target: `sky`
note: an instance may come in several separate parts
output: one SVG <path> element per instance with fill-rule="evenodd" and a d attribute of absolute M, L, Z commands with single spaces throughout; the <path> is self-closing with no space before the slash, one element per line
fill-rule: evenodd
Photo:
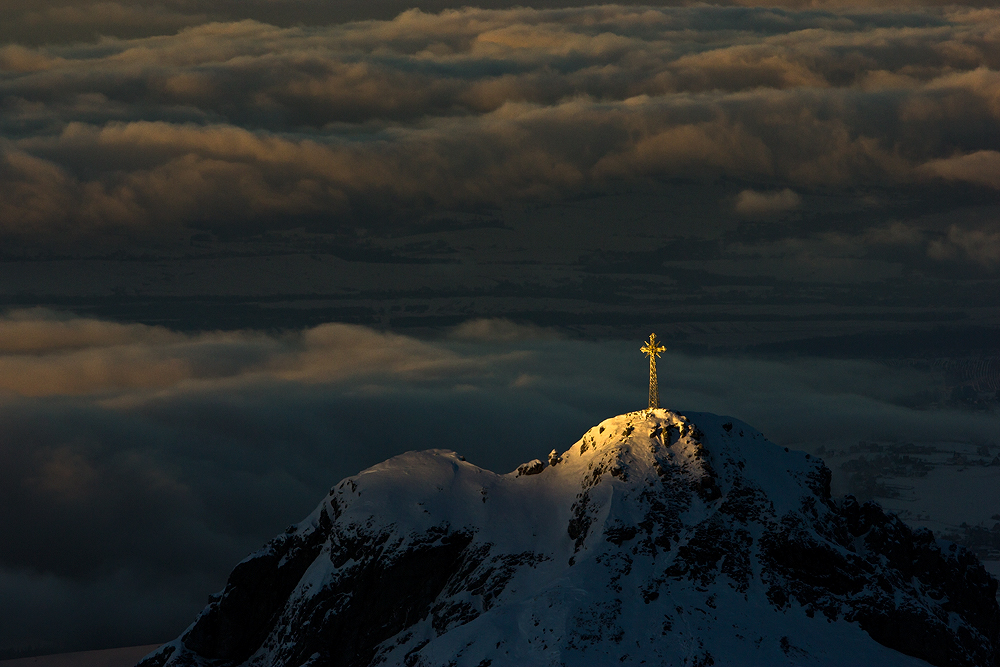
<path fill-rule="evenodd" d="M 503 2 L 276 0 L 5 0 L 0 40 L 0 535 L 0 657 L 151 643 L 178 635 L 239 560 L 310 511 L 338 480 L 402 451 L 443 446 L 497 472 L 569 447 L 590 425 L 645 404 L 646 366 L 638 345 L 654 328 L 668 346 L 660 372 L 663 405 L 741 417 L 781 444 L 806 448 L 878 438 L 997 443 L 996 376 L 977 378 L 991 409 L 971 411 L 946 400 L 954 387 L 969 380 L 946 369 L 1000 354 L 1000 12 L 988 2 L 732 2 L 584 5 L 578 2 Z"/>

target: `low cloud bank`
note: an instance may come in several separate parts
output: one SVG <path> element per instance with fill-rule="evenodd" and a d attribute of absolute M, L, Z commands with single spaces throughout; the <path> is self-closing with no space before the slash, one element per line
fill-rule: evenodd
<path fill-rule="evenodd" d="M 30 43 L 60 43 L 95 40 L 101 36 L 131 38 L 174 33 L 178 29 L 208 22 L 227 22 L 250 19 L 282 26 L 306 25 L 311 26 L 350 21 L 390 19 L 414 6 L 411 0 L 382 0 L 375 2 L 349 0 L 333 3 L 321 0 L 116 0 L 8 0 L 5 5 L 5 22 L 0 27 L 0 41 L 21 40 Z M 799 11 L 850 10 L 865 12 L 877 9 L 909 10 L 942 7 L 992 8 L 991 0 L 882 0 L 876 6 L 869 0 L 667 0 L 641 1 L 625 0 L 620 6 L 661 9 L 711 6 L 730 9 L 749 8 L 783 9 Z M 468 4 L 457 0 L 427 0 L 419 5 L 428 12 L 465 8 Z M 481 0 L 476 6 L 486 9 L 511 9 L 525 6 L 516 0 Z M 572 0 L 537 0 L 530 5 L 537 9 L 557 9 L 577 6 L 579 2 Z"/>
<path fill-rule="evenodd" d="M 794 209 L 810 191 L 836 192 L 858 188 L 996 191 L 1000 137 L 1000 63 L 992 46 L 1000 26 L 1000 11 L 957 6 L 902 9 L 837 9 L 837 3 L 783 9 L 726 6 L 461 9 L 430 13 L 412 9 L 389 19 L 283 27 L 254 19 L 210 21 L 211 11 L 194 2 L 133 8 L 164 22 L 166 34 L 106 38 L 94 43 L 0 44 L 0 174 L 0 234 L 41 245 L 99 239 L 108 242 L 180 238 L 202 227 L 236 233 L 301 226 L 330 230 L 353 226 L 402 225 L 438 209 L 481 210 L 517 202 L 550 202 L 659 179 L 735 179 L 759 185 L 741 194 L 735 210 L 747 216 Z M 995 243 L 972 253 L 966 243 L 950 241 L 951 252 L 989 268 L 996 264 Z M 95 7 L 61 10 L 54 6 L 35 10 L 40 22 L 97 12 Z M 928 258 L 945 258 L 926 238 L 921 239 Z M 111 2 L 99 11 L 125 11 Z M 995 220 L 981 233 L 998 233 Z"/>
<path fill-rule="evenodd" d="M 735 210 L 738 214 L 749 217 L 763 217 L 778 214 L 796 209 L 801 205 L 801 197 L 792 190 L 787 188 L 776 192 L 759 192 L 751 189 L 740 191 L 735 204 Z"/>
<path fill-rule="evenodd" d="M 0 532 L 18 537 L 0 544 L 0 653 L 57 651 L 156 642 L 178 634 L 242 557 L 310 511 L 332 484 L 388 457 L 409 450 L 441 446 L 457 450 L 479 465 L 501 472 L 571 444 L 586 428 L 609 416 L 645 406 L 647 362 L 638 350 L 641 341 L 592 343 L 560 339 L 554 332 L 504 321 L 478 321 L 459 326 L 451 337 L 431 342 L 337 323 L 279 335 L 244 330 L 183 334 L 157 327 L 126 325 L 36 310 L 9 313 L 0 320 L 0 364 L 5 383 L 0 415 Z M 667 353 L 659 364 L 662 403 L 683 410 L 730 414 L 752 423 L 778 443 L 808 447 L 883 437 L 987 441 L 998 433 L 996 415 L 911 409 L 915 396 L 936 390 L 935 378 L 926 373 L 865 362 L 801 359 L 792 361 L 688 356 Z"/>

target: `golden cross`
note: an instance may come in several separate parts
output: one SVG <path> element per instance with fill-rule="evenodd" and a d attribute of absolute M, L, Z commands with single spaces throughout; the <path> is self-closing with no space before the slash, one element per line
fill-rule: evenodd
<path fill-rule="evenodd" d="M 649 407 L 650 410 L 659 408 L 657 373 L 656 370 L 656 359 L 666 348 L 658 343 L 655 333 L 651 333 L 649 339 L 640 350 L 648 356 L 650 361 Z"/>

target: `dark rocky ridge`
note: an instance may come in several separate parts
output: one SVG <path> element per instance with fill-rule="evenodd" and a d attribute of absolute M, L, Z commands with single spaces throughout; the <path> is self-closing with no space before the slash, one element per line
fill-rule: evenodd
<path fill-rule="evenodd" d="M 985 667 L 1000 664 L 1000 612 L 996 600 L 997 585 L 971 553 L 954 545 L 939 545 L 928 530 L 915 531 L 874 504 L 829 497 L 829 470 L 818 460 L 774 446 L 745 424 L 709 415 L 686 417 L 664 411 L 623 414 L 594 428 L 552 465 L 499 477 L 441 450 L 403 455 L 339 484 L 308 519 L 235 567 L 227 585 L 183 635 L 140 663 L 141 667 L 269 665 L 286 666 L 609 664 L 735 664 L 732 657 L 756 654 L 754 660 L 834 665 L 919 665 Z"/>

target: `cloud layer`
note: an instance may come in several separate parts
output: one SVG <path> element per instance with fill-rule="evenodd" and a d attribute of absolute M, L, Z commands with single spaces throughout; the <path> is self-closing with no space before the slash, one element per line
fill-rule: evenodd
<path fill-rule="evenodd" d="M 738 214 L 749 217 L 758 217 L 778 214 L 798 208 L 801 203 L 801 197 L 789 188 L 774 192 L 760 192 L 750 189 L 741 191 L 736 199 L 735 210 Z"/>
<path fill-rule="evenodd" d="M 579 201 L 594 193 L 631 193 L 664 182 L 682 199 L 684 184 L 732 183 L 715 201 L 697 201 L 687 224 L 665 204 L 640 212 L 668 228 L 657 238 L 689 240 L 708 209 L 737 219 L 701 268 L 743 275 L 780 262 L 848 281 L 873 279 L 863 268 L 873 258 L 890 277 L 902 266 L 960 266 L 991 274 L 1000 268 L 1000 13 L 987 2 L 882 2 L 876 7 L 846 0 L 687 2 L 576 7 L 558 0 L 524 8 L 503 0 L 460 9 L 448 1 L 422 3 L 309 0 L 8 0 L 0 27 L 0 242 L 63 256 L 84 248 L 187 248 L 190 235 L 205 229 L 229 237 L 302 227 L 312 231 L 407 229 L 423 216 Z M 0 655 L 156 642 L 179 633 L 240 558 L 311 509 L 332 483 L 396 453 L 428 447 L 451 447 L 499 472 L 568 444 L 599 419 L 644 405 L 645 363 L 635 343 L 567 341 L 552 331 L 499 320 L 475 320 L 432 342 L 340 323 L 278 334 L 251 330 L 190 333 L 29 309 L 0 315 L 0 529 L 13 537 L 0 545 Z M 986 440 L 998 433 L 996 416 L 910 408 L 938 389 L 931 374 L 862 362 L 667 356 L 660 363 L 664 404 L 730 414 L 755 424 L 777 441 L 797 447 L 884 437 Z M 940 196 L 941 209 L 868 219 L 884 200 L 904 201 L 915 192 Z M 974 214 L 951 215 L 948 200 L 982 205 Z M 574 233 L 575 210 L 550 238 Z M 814 228 L 817 209 L 835 222 Z"/>
<path fill-rule="evenodd" d="M 0 543 L 0 653 L 55 651 L 157 642 L 179 633 L 241 558 L 306 513 L 341 478 L 403 451 L 433 447 L 454 448 L 475 463 L 501 472 L 570 444 L 600 419 L 645 405 L 646 365 L 636 343 L 564 341 L 547 330 L 494 320 L 470 321 L 442 340 L 424 341 L 355 326 L 331 324 L 279 335 L 248 331 L 184 334 L 157 327 L 126 325 L 34 310 L 9 313 L 0 320 L 0 425 L 0 532 L 18 537 Z M 906 407 L 937 386 L 931 374 L 872 363 L 805 359 L 783 362 L 744 358 L 692 357 L 667 353 L 660 362 L 661 396 L 665 405 L 734 415 L 751 422 L 777 442 L 807 448 L 883 437 L 985 441 L 997 434 L 997 416 Z"/>
<path fill-rule="evenodd" d="M 801 193 L 857 188 L 971 188 L 988 194 L 1000 189 L 1000 58 L 994 46 L 1000 32 L 1000 11 L 967 7 L 892 9 L 837 8 L 837 3 L 783 9 L 728 6 L 464 9 L 430 13 L 410 9 L 389 20 L 283 27 L 249 19 L 212 22 L 209 9 L 194 2 L 132 7 L 136 25 L 159 27 L 152 36 L 39 46 L 11 42 L 0 47 L 0 175 L 0 232 L 11 238 L 38 242 L 185 237 L 191 228 L 254 230 L 306 225 L 322 229 L 400 223 L 440 209 L 473 210 L 519 202 L 548 202 L 651 180 L 730 178 L 760 184 L 755 191 Z M 969 254 L 961 238 L 998 233 L 997 221 L 988 221 L 940 239 L 953 252 L 988 267 L 997 262 L 995 243 Z M 127 10 L 110 4 L 32 10 L 44 21 Z M 793 201 L 739 202 L 736 209 L 792 208 Z"/>

